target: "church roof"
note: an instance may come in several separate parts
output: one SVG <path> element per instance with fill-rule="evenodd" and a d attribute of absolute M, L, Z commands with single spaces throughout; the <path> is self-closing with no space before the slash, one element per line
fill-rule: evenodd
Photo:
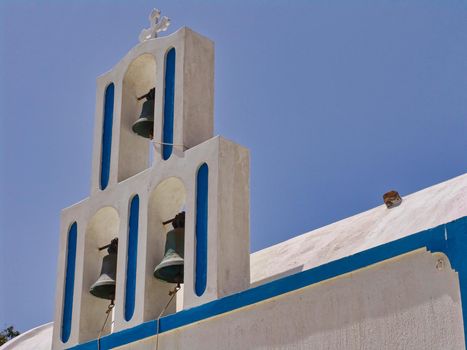
<path fill-rule="evenodd" d="M 32 329 L 16 337 L 4 344 L 5 345 L 0 346 L 0 350 L 42 350 L 50 350 L 52 345 L 53 322 L 51 322 Z"/>
<path fill-rule="evenodd" d="M 253 286 L 318 266 L 398 239 L 439 225 L 467 215 L 467 173 L 460 176 L 403 197 L 402 203 L 397 207 L 388 209 L 383 205 L 309 232 L 251 254 L 251 282 Z"/>

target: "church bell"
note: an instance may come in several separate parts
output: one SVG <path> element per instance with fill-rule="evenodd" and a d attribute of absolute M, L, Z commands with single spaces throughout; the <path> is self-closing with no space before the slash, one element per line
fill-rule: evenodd
<path fill-rule="evenodd" d="M 132 125 L 133 132 L 142 137 L 151 139 L 153 138 L 154 120 L 154 108 L 155 92 L 155 88 L 152 88 L 147 94 L 140 97 L 137 99 L 140 100 L 146 97 L 146 101 L 144 101 L 139 119 Z"/>
<path fill-rule="evenodd" d="M 116 280 L 117 254 L 118 244 L 118 238 L 116 238 L 111 241 L 111 243 L 103 247 L 99 248 L 100 251 L 107 248 L 108 254 L 103 258 L 100 276 L 95 283 L 91 286 L 90 291 L 91 294 L 99 298 L 111 300 L 114 300 L 115 296 Z"/>
<path fill-rule="evenodd" d="M 185 216 L 185 212 L 181 212 L 175 216 L 176 217 L 163 223 L 164 225 L 171 222 L 173 226 L 173 230 L 169 231 L 167 234 L 165 246 L 165 253 L 163 259 L 156 267 L 154 271 L 154 277 L 161 280 L 171 283 L 176 283 L 178 284 L 183 283 L 184 273 L 184 236 Z"/>

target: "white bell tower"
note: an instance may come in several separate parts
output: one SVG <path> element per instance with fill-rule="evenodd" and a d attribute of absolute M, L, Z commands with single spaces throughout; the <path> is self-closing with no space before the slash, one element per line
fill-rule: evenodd
<path fill-rule="evenodd" d="M 158 33 L 166 29 L 170 21 L 155 10 L 150 15 L 151 27 L 141 33 L 140 42 L 117 63 L 114 68 L 97 79 L 97 84 L 91 190 L 90 197 L 62 211 L 61 220 L 53 340 L 53 349 L 65 349 L 156 319 L 167 304 L 173 284 L 156 279 L 152 273 L 164 256 L 165 242 L 170 225 L 162 224 L 185 210 L 184 249 L 184 282 L 175 302 L 170 305 L 165 314 L 174 313 L 249 288 L 250 283 L 249 248 L 249 150 L 213 134 L 214 56 L 214 42 L 185 27 L 166 37 L 157 37 Z M 100 276 L 102 261 L 107 251 L 98 249 L 109 244 L 116 237 L 118 242 L 114 307 L 105 323 L 109 301 L 90 294 L 90 288 Z M 144 99 L 138 99 L 154 88 L 155 93 L 151 111 L 154 117 L 152 139 L 142 138 L 131 129 L 143 109 Z"/>

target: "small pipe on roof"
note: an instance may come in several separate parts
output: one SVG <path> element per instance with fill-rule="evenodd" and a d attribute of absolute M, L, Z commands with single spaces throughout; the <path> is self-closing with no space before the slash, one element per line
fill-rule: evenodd
<path fill-rule="evenodd" d="M 402 201 L 402 199 L 398 192 L 394 190 L 388 192 L 383 195 L 383 199 L 385 204 L 388 209 L 398 206 Z"/>

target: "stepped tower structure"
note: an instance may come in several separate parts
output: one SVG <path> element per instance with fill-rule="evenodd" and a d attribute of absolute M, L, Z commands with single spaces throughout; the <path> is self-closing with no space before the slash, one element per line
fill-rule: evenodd
<path fill-rule="evenodd" d="M 248 288 L 250 283 L 249 248 L 249 151 L 243 147 L 213 134 L 214 60 L 214 46 L 211 41 L 187 28 L 183 28 L 166 37 L 157 37 L 162 22 L 167 20 L 156 10 L 151 14 L 152 26 L 143 32 L 137 45 L 112 69 L 98 78 L 97 82 L 92 180 L 90 197 L 62 211 L 59 265 L 57 283 L 57 300 L 53 336 L 53 349 L 63 349 L 133 327 L 154 319 L 163 311 L 174 284 L 154 278 L 154 269 L 164 258 L 166 237 L 172 226 L 163 223 L 181 212 L 185 212 L 184 269 L 183 290 L 165 311 L 165 315 L 193 307 Z M 109 320 L 102 329 L 109 301 L 92 295 L 90 291 L 101 273 L 102 260 L 107 253 L 104 247 L 117 237 L 118 243 L 116 254 L 116 286 Z M 135 132 L 135 123 L 149 105 L 153 120 L 150 138 L 142 137 Z M 155 88 L 153 101 L 145 105 L 143 96 Z"/>

